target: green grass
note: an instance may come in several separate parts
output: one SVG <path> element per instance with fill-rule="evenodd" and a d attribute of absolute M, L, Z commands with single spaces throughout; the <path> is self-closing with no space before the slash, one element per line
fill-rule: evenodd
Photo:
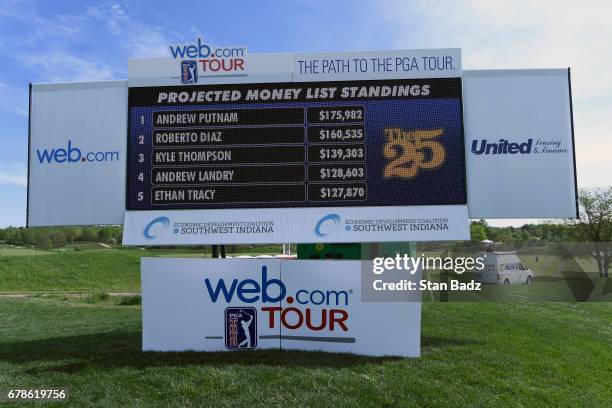
<path fill-rule="evenodd" d="M 42 250 L 38 250 L 34 248 L 16 246 L 5 244 L 0 244 L 0 256 L 26 256 L 39 255 L 52 254 L 52 251 Z"/>
<path fill-rule="evenodd" d="M 604 407 L 612 398 L 612 307 L 610 303 L 559 303 L 530 301 L 545 299 L 555 285 L 568 285 L 548 272 L 565 268 L 560 259 L 541 257 L 538 268 L 543 268 L 533 285 L 494 286 L 493 290 L 504 290 L 507 297 L 524 303 L 423 303 L 422 357 L 417 359 L 371 358 L 356 355 L 279 351 L 220 353 L 141 353 L 141 296 L 108 296 L 107 291 L 140 291 L 139 259 L 143 256 L 204 256 L 199 250 L 141 250 L 137 248 L 103 249 L 85 245 L 79 249 L 36 256 L 0 256 L 0 292 L 57 292 L 51 296 L 43 295 L 20 299 L 0 298 L 0 389 L 66 387 L 70 388 L 70 404 L 45 404 L 49 406 L 89 407 L 158 406 L 285 407 L 300 406 L 343 407 L 496 406 L 537 407 L 583 406 Z M 68 296 L 67 291 L 85 292 L 84 296 Z"/>
<path fill-rule="evenodd" d="M 51 292 L 80 291 L 140 291 L 140 257 L 144 255 L 136 250 L 104 249 L 102 250 L 70 252 L 42 255 L 33 257 L 13 256 L 0 257 L 0 292 Z"/>
<path fill-rule="evenodd" d="M 417 359 L 371 358 L 354 355 L 279 351 L 220 353 L 141 353 L 140 306 L 113 306 L 104 302 L 83 303 L 41 297 L 22 299 L 0 299 L 0 388 L 69 387 L 71 404 L 48 404 L 58 406 L 85 407 L 94 406 L 117 407 L 131 406 L 164 407 L 172 406 L 269 407 L 311 406 L 316 407 L 404 407 L 435 406 L 606 407 L 612 399 L 612 306 L 608 303 L 586 304 L 564 303 L 425 303 L 423 313 L 423 356 Z"/>
<path fill-rule="evenodd" d="M 151 249 L 143 250 L 139 248 L 112 248 L 82 249 L 77 251 L 67 248 L 62 251 L 46 252 L 37 256 L 25 256 L 21 254 L 0 256 L 0 293 L 30 292 L 59 292 L 124 291 L 128 292 L 140 290 L 140 258 L 148 256 L 171 257 L 204 257 L 204 250 L 176 249 Z M 267 252 L 256 252 L 273 248 L 262 247 L 246 254 L 259 254 Z M 206 256 L 210 256 L 209 248 Z M 19 251 L 14 248 L 10 251 Z M 23 249 L 29 251 L 34 249 Z"/>

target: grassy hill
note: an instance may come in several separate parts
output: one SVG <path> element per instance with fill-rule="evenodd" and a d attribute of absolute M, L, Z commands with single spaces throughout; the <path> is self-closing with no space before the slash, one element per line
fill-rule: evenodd
<path fill-rule="evenodd" d="M 140 291 L 140 258 L 148 256 L 175 257 L 201 257 L 210 256 L 210 249 L 152 249 L 130 248 L 106 248 L 97 243 L 85 243 L 83 244 L 69 245 L 58 250 L 43 251 L 27 248 L 4 245 L 0 246 L 0 293 L 23 292 L 48 292 L 85 291 L 89 292 L 100 291 Z M 278 248 L 261 246 L 250 249 L 243 247 L 235 254 L 261 254 L 278 253 Z"/>
<path fill-rule="evenodd" d="M 140 284 L 140 278 L 139 267 L 141 254 L 135 250 L 124 250 L 107 249 L 57 253 L 34 256 L 0 256 L 0 292 L 32 292 L 116 290 L 139 290 Z"/>

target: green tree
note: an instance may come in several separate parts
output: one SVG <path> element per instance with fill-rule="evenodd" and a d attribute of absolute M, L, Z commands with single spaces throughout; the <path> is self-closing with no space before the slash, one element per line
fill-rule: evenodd
<path fill-rule="evenodd" d="M 612 262 L 612 185 L 604 189 L 586 189 L 580 190 L 578 199 L 579 209 L 579 218 L 571 223 L 575 225 L 577 238 L 581 241 L 589 242 L 589 247 L 590 255 L 595 259 L 601 277 L 608 278 L 610 265 Z"/>
<path fill-rule="evenodd" d="M 52 247 L 52 245 L 51 241 L 47 235 L 48 234 L 37 234 L 35 244 L 37 248 L 44 249 L 48 249 Z"/>
<path fill-rule="evenodd" d="M 471 241 L 474 242 L 480 242 L 487 239 L 487 227 L 479 223 L 473 222 L 470 226 L 470 231 Z"/>
<path fill-rule="evenodd" d="M 94 227 L 84 227 L 81 236 L 81 240 L 84 241 L 94 242 L 98 240 L 97 229 Z"/>
<path fill-rule="evenodd" d="M 63 246 L 65 245 L 67 241 L 66 236 L 63 230 L 61 229 L 53 229 L 47 234 L 48 238 L 51 242 L 51 243 L 54 248 L 58 248 Z"/>
<path fill-rule="evenodd" d="M 100 242 L 111 242 L 115 241 L 114 232 L 112 228 L 110 227 L 102 227 L 98 232 L 98 238 Z"/>
<path fill-rule="evenodd" d="M 80 228 L 76 227 L 67 227 L 63 229 L 66 240 L 68 243 L 72 243 L 77 240 L 81 233 L 81 232 Z"/>

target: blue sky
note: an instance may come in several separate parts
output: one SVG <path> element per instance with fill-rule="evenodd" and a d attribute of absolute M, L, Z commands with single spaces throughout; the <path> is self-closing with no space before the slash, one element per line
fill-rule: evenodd
<path fill-rule="evenodd" d="M 63 82 L 127 78 L 127 58 L 166 56 L 169 44 L 189 42 L 199 36 L 215 45 L 247 45 L 249 52 L 335 51 L 453 47 L 463 47 L 463 68 L 523 68 L 572 67 L 578 179 L 580 187 L 604 186 L 612 184 L 612 93 L 612 58 L 609 42 L 612 37 L 612 7 L 609 2 L 522 1 L 502 2 L 473 0 L 432 2 L 403 0 L 349 1 L 139 1 L 52 1 L 0 0 L 0 226 L 25 224 L 26 188 L 28 82 Z"/>

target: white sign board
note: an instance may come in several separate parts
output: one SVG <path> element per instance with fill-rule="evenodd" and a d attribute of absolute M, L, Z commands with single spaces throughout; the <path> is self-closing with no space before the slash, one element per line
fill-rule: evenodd
<path fill-rule="evenodd" d="M 397 207 L 385 207 L 384 213 L 379 207 L 341 208 L 318 208 L 276 209 L 272 211 L 265 209 L 154 211 L 130 211 L 125 214 L 123 245 L 188 245 L 230 243 L 274 243 L 297 242 L 306 243 L 329 242 L 430 241 L 443 239 L 448 240 L 469 240 L 469 225 L 467 221 L 467 208 L 463 206 L 419 206 L 408 210 Z"/>
<path fill-rule="evenodd" d="M 469 218 L 575 218 L 577 214 L 576 201 L 576 183 L 569 75 L 568 69 L 547 69 L 543 70 L 508 70 L 464 71 L 464 119 L 465 123 Z"/>
<path fill-rule="evenodd" d="M 387 79 L 392 78 L 396 79 L 405 78 L 409 79 L 420 78 L 445 78 L 461 76 L 462 71 L 461 54 L 461 49 L 457 48 L 431 49 L 397 50 L 363 52 L 359 51 L 351 52 L 301 53 L 292 53 L 293 69 L 292 74 L 294 82 L 327 81 L 366 80 Z"/>
<path fill-rule="evenodd" d="M 567 69 L 557 70 L 537 70 L 463 71 L 463 93 L 468 210 L 470 218 L 533 218 L 574 217 L 576 213 L 576 194 L 570 89 Z M 27 222 L 29 226 L 107 224 L 123 224 L 125 214 L 127 119 L 127 81 L 62 84 L 34 84 L 31 89 L 30 131 Z M 126 242 L 157 245 L 168 244 L 220 243 L 227 234 L 223 229 L 179 230 L 180 234 L 170 230 L 152 240 L 143 235 L 145 229 L 155 218 L 166 217 L 169 223 L 187 223 L 186 214 L 199 226 L 203 224 L 208 227 L 217 210 L 201 210 L 196 216 L 187 211 L 134 211 L 124 220 L 135 228 L 126 238 Z M 365 231 L 344 232 L 334 229 L 334 225 L 342 225 L 349 215 L 321 207 L 320 218 L 330 214 L 330 218 L 323 221 L 323 236 L 315 234 L 314 229 L 320 219 L 310 219 L 312 237 L 303 237 L 305 242 L 333 242 L 360 240 L 355 234 L 367 235 L 362 239 L 377 240 L 376 234 Z M 270 232 L 257 236 L 244 229 L 247 234 L 242 242 L 287 242 L 286 235 L 278 236 L 279 241 L 266 241 L 271 237 Z M 402 235 L 401 240 L 434 240 L 425 229 L 416 229 L 409 235 Z M 438 215 L 434 206 L 412 207 L 411 215 Z M 278 57 L 287 73 L 281 81 L 292 77 L 291 59 Z M 263 75 L 263 65 L 253 62 L 248 68 Z M 378 218 L 409 218 L 383 211 Z M 465 239 L 468 235 L 466 226 L 462 231 L 465 237 L 449 236 L 442 239 Z M 165 68 L 157 72 L 151 64 L 151 78 L 163 74 Z M 265 81 L 279 80 L 280 73 L 274 72 Z M 255 218 L 260 217 L 257 211 L 246 211 Z M 177 61 L 171 61 L 172 69 L 178 69 Z M 447 217 L 452 222 L 458 222 L 460 218 Z M 154 231 L 161 227 L 157 224 L 152 227 Z M 290 241 L 295 241 L 289 230 Z M 218 83 L 223 78 L 213 78 Z"/>
<path fill-rule="evenodd" d="M 225 260 L 142 258 L 143 328 L 143 351 L 213 351 L 272 348 L 345 352 L 376 356 L 388 355 L 414 357 L 420 356 L 420 331 L 421 305 L 420 301 L 404 302 L 361 302 L 361 263 L 357 261 L 286 261 L 270 259 L 229 259 Z M 407 278 L 419 281 L 420 273 Z"/>
<path fill-rule="evenodd" d="M 127 81 L 109 81 L 105 82 L 63 84 L 33 84 L 31 90 L 27 226 L 106 224 L 122 224 L 125 208 L 126 133 L 127 125 Z"/>

